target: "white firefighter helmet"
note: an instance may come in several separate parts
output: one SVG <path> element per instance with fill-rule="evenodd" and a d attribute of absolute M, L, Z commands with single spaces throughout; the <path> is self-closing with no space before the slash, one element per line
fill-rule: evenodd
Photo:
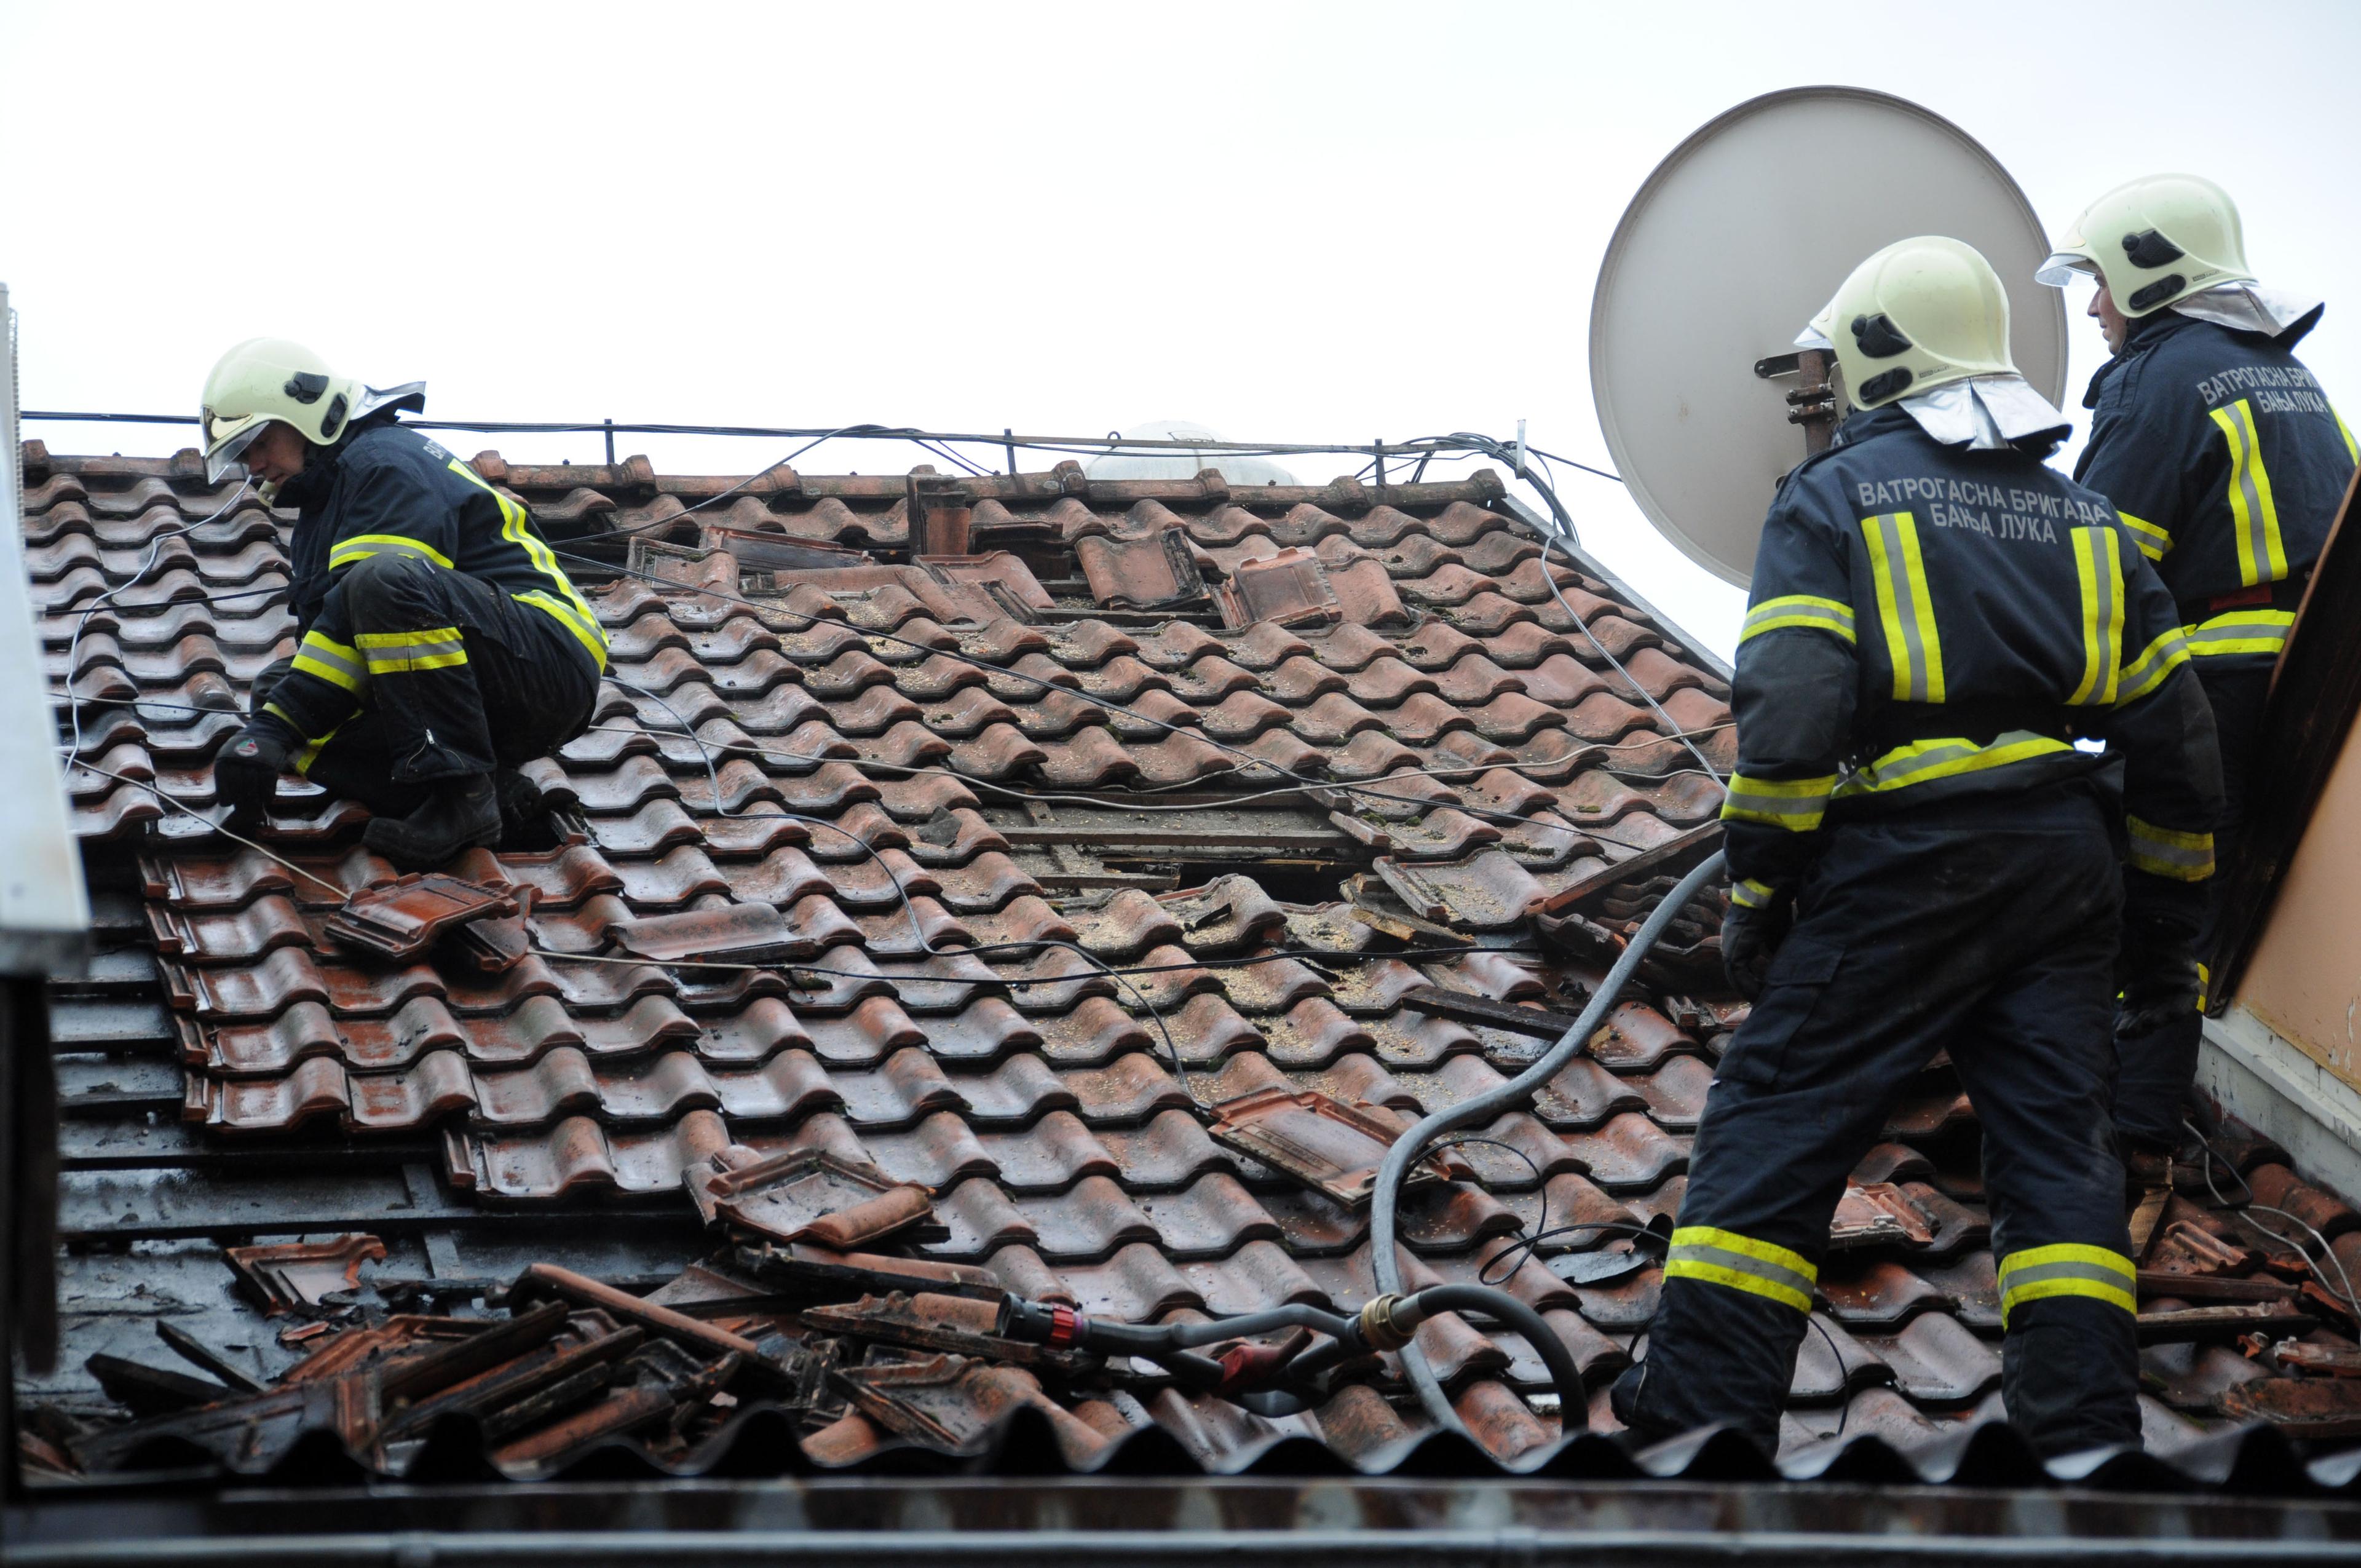
<path fill-rule="evenodd" d="M 209 481 L 218 482 L 269 422 L 286 422 L 315 445 L 332 444 L 350 420 L 362 389 L 357 378 L 337 377 L 317 353 L 288 340 L 257 337 L 239 344 L 224 355 L 206 380 L 201 410 L 201 425 Z"/>
<path fill-rule="evenodd" d="M 332 445 L 355 422 L 390 405 L 423 411 L 425 383 L 412 382 L 384 389 L 367 387 L 354 378 L 337 376 L 316 353 L 288 340 L 257 337 L 239 344 L 225 354 L 207 378 L 201 406 L 201 429 L 209 482 L 218 483 L 263 429 L 273 421 L 287 423 L 315 446 Z"/>
<path fill-rule="evenodd" d="M 2041 283 L 2062 288 L 2077 272 L 2097 272 L 2108 289 L 2116 308 L 2128 317 L 2145 316 L 2179 300 L 2227 282 L 2255 280 L 2245 256 L 2241 220 L 2230 195 L 2213 181 L 2187 174 L 2162 174 L 2132 181 L 2103 195 L 2083 212 L 2036 276 Z"/>
<path fill-rule="evenodd" d="M 1834 347 L 1850 400 L 1859 409 L 1873 409 L 1907 395 L 1977 376 L 2015 373 L 2009 349 L 2009 308 L 2004 290 L 1990 263 L 1972 247 L 1953 238 L 1928 235 L 1894 242 L 1861 262 L 1810 325 Z"/>

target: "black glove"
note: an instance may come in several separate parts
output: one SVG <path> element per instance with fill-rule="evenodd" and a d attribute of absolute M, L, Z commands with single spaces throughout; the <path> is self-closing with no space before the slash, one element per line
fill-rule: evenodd
<path fill-rule="evenodd" d="M 2135 910 L 2126 910 L 2122 947 L 2117 960 L 2117 979 L 2121 992 L 2115 1032 L 2119 1038 L 2137 1038 L 2178 1018 L 2186 1018 L 2197 1011 L 2201 992 L 2193 933 L 2182 919 Z"/>
<path fill-rule="evenodd" d="M 293 736 L 274 718 L 258 717 L 250 720 L 216 755 L 214 769 L 217 797 L 233 808 L 225 826 L 235 831 L 248 831 L 260 825 L 276 795 L 279 775 L 292 770 Z"/>
<path fill-rule="evenodd" d="M 1750 905 L 1733 897 L 1722 922 L 1720 940 L 1724 970 L 1734 989 L 1751 1003 L 1759 996 L 1773 956 L 1792 927 L 1792 897 L 1784 893 L 1773 894 L 1763 904 Z"/>

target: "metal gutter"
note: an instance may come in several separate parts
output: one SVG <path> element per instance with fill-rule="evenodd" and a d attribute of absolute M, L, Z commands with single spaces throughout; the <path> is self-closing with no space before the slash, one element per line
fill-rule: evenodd
<path fill-rule="evenodd" d="M 263 1491 L 43 1500 L 8 1511 L 0 1541 L 11 1564 L 251 1564 L 255 1568 L 305 1568 L 313 1563 L 602 1565 L 759 1561 L 1001 1563 L 1305 1564 L 1336 1563 L 1682 1563 L 1734 1559 L 1812 1565 L 2000 1562 L 2302 1563 L 2352 1560 L 2361 1550 L 2361 1505 L 2168 1495 L 1852 1485 L 1510 1482 L 1444 1479 L 1027 1479 L 974 1476 Z"/>

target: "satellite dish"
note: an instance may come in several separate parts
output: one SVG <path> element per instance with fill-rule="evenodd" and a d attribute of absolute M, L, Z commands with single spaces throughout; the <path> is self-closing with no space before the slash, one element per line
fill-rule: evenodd
<path fill-rule="evenodd" d="M 1690 136 L 1656 167 L 1624 213 L 1607 251 L 1594 296 L 1588 362 L 1605 443 L 1634 500 L 1675 546 L 1715 575 L 1741 587 L 1750 582 L 1759 533 L 1778 479 L 1806 455 L 1805 436 L 1786 417 L 1795 378 L 1758 376 L 1757 362 L 1794 355 L 1794 339 L 1860 261 L 1889 243 L 1923 233 L 1950 236 L 1972 245 L 1993 263 L 2010 296 L 2012 356 L 2026 380 L 2054 403 L 2061 400 L 2068 366 L 2063 294 L 2033 280 L 2050 247 L 2032 207 L 2004 169 L 1959 126 L 1908 101 L 1868 90 L 1828 86 L 1778 91 L 1737 105 Z"/>

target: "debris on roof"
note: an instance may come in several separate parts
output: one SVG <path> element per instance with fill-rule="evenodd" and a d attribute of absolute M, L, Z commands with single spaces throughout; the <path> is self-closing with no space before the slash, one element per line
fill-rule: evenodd
<path fill-rule="evenodd" d="M 614 663 L 589 730 L 529 771 L 546 809 L 535 833 L 407 883 L 361 845 L 362 807 L 287 787 L 258 850 L 215 833 L 210 764 L 261 668 L 289 646 L 283 520 L 250 502 L 181 538 L 167 535 L 231 499 L 190 459 L 60 458 L 27 444 L 27 549 L 53 688 L 78 711 L 85 762 L 69 781 L 106 948 L 88 978 L 52 988 L 60 1080 L 66 1365 L 25 1383 L 27 1464 L 46 1479 L 167 1463 L 279 1475 L 327 1432 L 343 1462 L 384 1474 L 557 1475 L 628 1452 L 668 1473 L 861 1465 L 897 1449 L 969 1461 L 1022 1441 L 1073 1468 L 1320 1463 L 1385 1471 L 1429 1442 L 1470 1443 L 1495 1465 L 1626 1474 L 1603 1389 L 1643 1344 L 1712 1068 L 1744 1013 L 1719 977 L 1717 893 L 1682 912 L 1632 988 L 1532 1104 L 1431 1154 L 1400 1210 L 1404 1288 L 1489 1282 L 1534 1311 L 1580 1371 L 1575 1402 L 1556 1401 L 1538 1342 L 1488 1318 L 1442 1311 L 1413 1331 L 1467 1433 L 1434 1433 L 1386 1348 L 1337 1357 L 1290 1383 L 1305 1328 L 1155 1355 L 1094 1353 L 1013 1334 L 1002 1306 L 1153 1332 L 1289 1306 L 1349 1317 L 1375 1298 L 1366 1199 L 1377 1159 L 1412 1121 L 1499 1084 L 1562 1036 L 1672 880 L 1709 850 L 1732 745 L 1726 673 L 1588 559 L 1545 544 L 1489 473 L 1438 484 L 1268 486 L 1082 475 L 660 477 L 646 464 L 476 467 L 531 508 L 607 626 Z M 1998 1309 L 1973 1112 L 1941 1060 L 1907 1094 L 1846 1191 L 1783 1437 L 1784 1463 L 1813 1471 L 1867 1440 L 1911 1453 L 1931 1480 L 1998 1407 Z M 2140 1280 L 2149 1446 L 2191 1456 L 2235 1420 L 2341 1432 L 2361 1216 L 2298 1180 L 2283 1150 L 2220 1140 L 2157 1207 Z M 151 1321 L 172 1321 L 256 1391 L 151 1365 Z"/>

